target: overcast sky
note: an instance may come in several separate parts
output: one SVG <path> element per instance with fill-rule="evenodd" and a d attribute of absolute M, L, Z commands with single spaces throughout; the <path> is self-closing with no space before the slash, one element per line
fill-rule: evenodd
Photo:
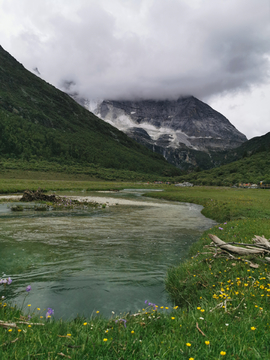
<path fill-rule="evenodd" d="M 123 99 L 146 98 L 163 99 L 176 98 L 183 95 L 193 95 L 204 101 L 227 117 L 235 127 L 249 138 L 265 134 L 270 130 L 270 0 L 96 0 L 0 0 L 0 45 L 30 70 L 39 69 L 42 78 L 60 88 L 65 80 L 76 82 L 72 88 L 88 98 L 99 99 Z"/>

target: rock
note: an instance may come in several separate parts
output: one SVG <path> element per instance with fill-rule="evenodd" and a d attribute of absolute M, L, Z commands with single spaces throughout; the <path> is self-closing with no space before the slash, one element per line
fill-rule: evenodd
<path fill-rule="evenodd" d="M 191 187 L 195 186 L 191 183 L 187 182 L 185 182 L 181 183 L 175 184 L 175 186 L 182 187 Z"/>

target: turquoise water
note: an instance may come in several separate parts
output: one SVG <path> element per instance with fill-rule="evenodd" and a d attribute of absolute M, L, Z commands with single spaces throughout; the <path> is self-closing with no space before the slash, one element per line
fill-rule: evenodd
<path fill-rule="evenodd" d="M 115 194 L 99 193 L 83 193 L 83 196 L 102 196 L 101 202 L 106 202 L 105 197 L 113 197 L 119 205 L 96 209 L 84 209 L 73 211 L 57 211 L 37 212 L 30 210 L 19 212 L 12 212 L 7 204 L 0 204 L 0 277 L 11 276 L 13 283 L 7 287 L 5 295 L 20 307 L 26 294 L 25 287 L 31 284 L 32 290 L 27 296 L 24 307 L 28 310 L 27 304 L 31 304 L 31 311 L 38 307 L 42 309 L 54 308 L 56 318 L 72 319 L 78 315 L 87 317 L 99 310 L 105 317 L 115 313 L 134 311 L 143 308 L 145 299 L 160 306 L 170 304 L 164 289 L 164 278 L 168 267 L 177 264 L 184 259 L 191 244 L 197 241 L 203 231 L 215 223 L 201 215 L 201 206 L 183 203 L 175 203 L 141 197 L 142 191 L 123 191 Z M 121 199 L 129 200 L 128 204 L 121 204 Z M 82 195 L 70 192 L 67 196 Z"/>

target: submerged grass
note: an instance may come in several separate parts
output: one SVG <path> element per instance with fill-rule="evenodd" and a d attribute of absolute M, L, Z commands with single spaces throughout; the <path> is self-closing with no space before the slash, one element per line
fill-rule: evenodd
<path fill-rule="evenodd" d="M 157 304 L 157 307 L 145 305 L 138 314 L 126 314 L 120 319 L 114 315 L 109 320 L 96 313 L 89 319 L 77 318 L 71 321 L 56 321 L 52 318 L 45 319 L 44 313 L 40 314 L 40 310 L 35 309 L 31 319 L 26 318 L 17 307 L 2 301 L 0 308 L 0 321 L 14 323 L 16 327 L 0 325 L 0 359 L 155 359 L 251 359 L 270 359 L 270 318 L 269 314 L 270 280 L 269 264 L 264 263 L 264 258 L 236 257 L 232 258 L 225 253 L 215 256 L 215 249 L 210 246 L 209 232 L 228 242 L 251 242 L 254 234 L 270 238 L 269 203 L 269 190 L 243 190 L 224 188 L 207 188 L 177 189 L 171 186 L 162 193 L 151 193 L 151 196 L 165 198 L 170 200 L 194 202 L 205 206 L 203 212 L 220 223 L 204 233 L 198 242 L 191 247 L 189 259 L 179 265 L 168 270 L 166 281 L 166 288 L 175 305 L 173 309 L 166 308 L 166 304 Z M 28 323 L 44 323 L 44 325 L 32 325 Z M 18 323 L 22 318 L 25 323 Z"/>

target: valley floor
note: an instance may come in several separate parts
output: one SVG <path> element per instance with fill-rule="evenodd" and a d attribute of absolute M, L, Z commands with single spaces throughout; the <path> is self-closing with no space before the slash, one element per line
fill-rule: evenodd
<path fill-rule="evenodd" d="M 45 312 L 35 309 L 31 313 L 32 318 L 28 320 L 28 314 L 22 314 L 19 307 L 12 307 L 3 298 L 0 305 L 0 359 L 112 359 L 187 359 L 191 360 L 220 359 L 270 359 L 270 322 L 269 309 L 270 287 L 270 268 L 263 256 L 232 256 L 213 247 L 209 247 L 211 242 L 207 234 L 212 233 L 227 242 L 251 243 L 255 234 L 270 239 L 270 213 L 269 190 L 254 189 L 238 189 L 211 187 L 177 188 L 172 185 L 162 185 L 130 183 L 87 182 L 66 181 L 56 182 L 36 181 L 21 179 L 0 179 L 0 193 L 10 193 L 28 188 L 37 189 L 40 185 L 47 190 L 85 189 L 102 190 L 128 188 L 153 188 L 164 189 L 164 192 L 150 192 L 147 196 L 174 201 L 193 202 L 204 206 L 203 214 L 219 222 L 216 226 L 205 232 L 200 239 L 190 250 L 190 257 L 183 263 L 168 270 L 166 281 L 167 292 L 175 305 L 171 310 L 164 304 L 155 305 L 146 302 L 138 314 L 123 314 L 121 318 L 113 316 L 109 319 L 104 319 L 97 311 L 90 319 L 77 318 L 73 321 L 55 321 Z M 3 283 L 0 290 L 3 291 Z"/>

